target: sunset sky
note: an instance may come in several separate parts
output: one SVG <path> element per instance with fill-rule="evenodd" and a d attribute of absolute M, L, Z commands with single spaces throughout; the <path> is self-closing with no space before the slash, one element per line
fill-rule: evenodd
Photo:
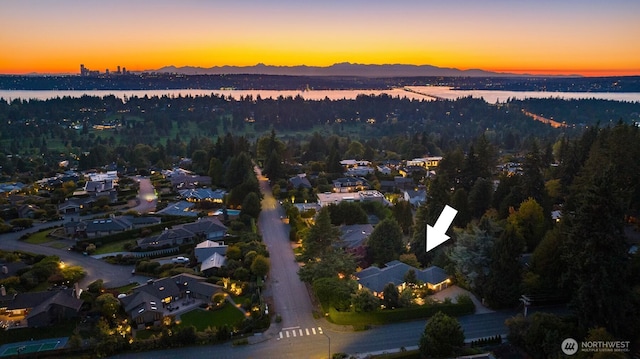
<path fill-rule="evenodd" d="M 218 1 L 214 0 L 110 0 L 17 0 L 0 2 L 0 74 L 43 73 L 78 73 L 80 63 L 93 70 L 115 69 L 119 65 L 133 71 L 156 69 L 168 65 L 206 67 L 228 65 L 248 66 L 257 64 L 326 66 L 340 62 L 371 64 L 423 64 L 464 69 L 477 68 L 491 71 L 548 74 L 619 75 L 640 75 L 640 0 L 532 0 L 396 0 L 392 1 L 360 0 L 285 1 L 253 0 Z"/>

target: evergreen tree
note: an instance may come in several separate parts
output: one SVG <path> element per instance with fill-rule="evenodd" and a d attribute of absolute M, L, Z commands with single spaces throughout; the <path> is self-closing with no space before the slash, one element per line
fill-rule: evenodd
<path fill-rule="evenodd" d="M 630 335 L 637 324 L 632 318 L 638 313 L 631 302 L 632 298 L 628 269 L 628 256 L 623 230 L 625 205 L 619 189 L 612 186 L 616 174 L 610 166 L 605 166 L 599 170 L 591 170 L 592 166 L 587 166 L 579 178 L 570 202 L 575 211 L 566 214 L 564 220 L 567 237 L 564 249 L 567 270 L 564 276 L 564 282 L 572 294 L 571 303 L 575 310 L 582 329 L 601 325 L 615 335 Z M 593 160 L 599 159 L 598 154 L 592 152 Z"/>
<path fill-rule="evenodd" d="M 468 199 L 468 203 L 469 211 L 473 218 L 478 218 L 482 217 L 487 210 L 491 205 L 491 199 L 493 192 L 493 183 L 489 179 L 479 178 L 475 182 L 469 193 Z"/>
<path fill-rule="evenodd" d="M 383 295 L 382 304 L 388 309 L 393 309 L 399 306 L 399 302 L 400 294 L 397 287 L 394 283 L 387 283 L 383 289 Z"/>
<path fill-rule="evenodd" d="M 489 275 L 487 281 L 484 292 L 488 303 L 495 308 L 501 308 L 511 306 L 517 304 L 520 296 L 521 273 L 522 273 L 519 259 L 524 247 L 524 241 L 512 224 L 507 226 L 495 243 L 491 251 Z"/>
<path fill-rule="evenodd" d="M 303 255 L 308 259 L 319 258 L 321 254 L 332 250 L 332 245 L 340 238 L 340 233 L 338 229 L 331 224 L 329 212 L 328 208 L 323 208 L 319 212 L 314 225 L 312 225 L 303 241 Z"/>
<path fill-rule="evenodd" d="M 429 319 L 421 336 L 419 344 L 419 351 L 423 357 L 448 357 L 453 356 L 460 352 L 464 344 L 464 332 L 457 319 L 451 317 L 441 312 L 439 312 Z"/>
<path fill-rule="evenodd" d="M 392 209 L 393 216 L 396 220 L 402 229 L 403 233 L 407 234 L 413 225 L 413 217 L 411 205 L 408 201 L 401 201 L 396 202 Z"/>
<path fill-rule="evenodd" d="M 367 242 L 368 253 L 375 263 L 382 264 L 397 259 L 404 249 L 403 242 L 402 229 L 395 219 L 391 218 L 386 218 L 383 221 L 376 225 Z"/>

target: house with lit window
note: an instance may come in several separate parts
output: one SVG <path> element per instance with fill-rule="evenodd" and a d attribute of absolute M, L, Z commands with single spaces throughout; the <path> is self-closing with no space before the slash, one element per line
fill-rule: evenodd
<path fill-rule="evenodd" d="M 10 321 L 14 327 L 44 327 L 77 317 L 83 302 L 79 297 L 81 291 L 77 288 L 62 289 L 49 291 L 20 293 L 14 294 L 7 293 L 4 287 L 0 287 L 0 318 L 5 319 L 1 321 Z"/>
<path fill-rule="evenodd" d="M 174 276 L 153 280 L 149 280 L 147 283 L 134 288 L 132 294 L 119 298 L 125 311 L 131 319 L 132 324 L 140 328 L 150 325 L 159 325 L 165 316 L 171 315 L 173 311 L 177 309 L 182 301 L 198 300 L 209 304 L 213 295 L 222 291 L 222 287 L 211 283 L 207 283 L 205 278 L 185 273 Z"/>
<path fill-rule="evenodd" d="M 227 193 L 226 191 L 219 189 L 213 190 L 209 188 L 194 188 L 190 189 L 184 189 L 178 191 L 181 197 L 186 200 L 190 202 L 198 202 L 205 201 L 222 204 Z"/>
<path fill-rule="evenodd" d="M 422 285 L 426 285 L 427 288 L 437 292 L 448 287 L 451 283 L 451 279 L 443 269 L 437 266 L 432 266 L 425 269 L 419 269 L 402 262 L 396 260 L 388 263 L 382 268 L 374 266 L 369 267 L 355 274 L 360 287 L 368 288 L 374 295 L 381 296 L 385 287 L 388 283 L 392 283 L 400 289 L 402 289 L 407 285 L 404 278 L 409 271 L 413 270 L 417 279 Z"/>

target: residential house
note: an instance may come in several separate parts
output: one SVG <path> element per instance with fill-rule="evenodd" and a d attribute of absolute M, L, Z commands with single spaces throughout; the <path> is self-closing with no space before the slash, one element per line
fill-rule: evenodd
<path fill-rule="evenodd" d="M 375 172 L 375 168 L 368 166 L 357 166 L 359 167 L 347 168 L 348 169 L 344 173 L 345 176 L 365 176 L 371 174 Z"/>
<path fill-rule="evenodd" d="M 371 234 L 374 228 L 372 224 L 357 224 L 353 225 L 344 225 L 339 227 L 341 233 L 339 245 L 346 249 L 350 253 L 360 258 L 364 258 L 366 254 L 366 241 Z"/>
<path fill-rule="evenodd" d="M 146 284 L 133 288 L 133 294 L 120 298 L 122 305 L 134 324 L 141 328 L 147 325 L 159 325 L 164 317 L 171 314 L 171 312 L 179 300 L 189 300 L 194 299 L 209 303 L 213 295 L 222 291 L 222 287 L 214 284 L 207 283 L 205 278 L 189 274 L 180 274 L 175 276 L 153 280 L 149 280 Z"/>
<path fill-rule="evenodd" d="M 383 203 L 385 203 L 386 202 L 383 194 L 376 190 L 368 190 L 364 191 L 359 191 L 358 194 L 360 202 L 371 201 Z"/>
<path fill-rule="evenodd" d="M 165 215 L 194 217 L 198 216 L 198 211 L 192 211 L 191 208 L 194 207 L 194 204 L 186 201 L 180 201 L 178 202 L 168 204 L 165 208 L 161 210 L 156 212 L 156 214 Z"/>
<path fill-rule="evenodd" d="M 203 263 L 211 256 L 216 253 L 225 257 L 228 246 L 222 243 L 216 241 L 206 240 L 196 245 L 194 250 L 194 254 L 198 262 Z"/>
<path fill-rule="evenodd" d="M 0 314 L 15 322 L 20 326 L 37 327 L 43 327 L 51 325 L 61 321 L 77 317 L 83 302 L 79 297 L 80 291 L 76 289 L 65 289 L 49 291 L 12 294 L 7 294 L 3 287 L 0 291 Z"/>
<path fill-rule="evenodd" d="M 226 257 L 218 253 L 213 253 L 211 256 L 202 261 L 200 270 L 203 274 L 208 275 L 213 274 L 212 270 L 220 268 L 226 264 Z"/>
<path fill-rule="evenodd" d="M 427 170 L 422 166 L 417 166 L 413 165 L 415 166 L 406 166 L 399 169 L 399 173 L 404 177 L 425 176 L 427 175 Z"/>
<path fill-rule="evenodd" d="M 190 189 L 183 189 L 178 191 L 181 197 L 186 200 L 190 202 L 196 202 L 207 201 L 222 204 L 227 193 L 225 190 L 219 189 L 213 190 L 209 188 L 194 188 Z"/>
<path fill-rule="evenodd" d="M 398 287 L 403 289 L 406 284 L 404 279 L 406 274 L 411 270 L 415 272 L 416 278 L 430 289 L 437 292 L 448 287 L 451 282 L 450 278 L 442 268 L 434 266 L 421 270 L 399 261 L 393 261 L 386 264 L 384 268 L 380 268 L 373 266 L 367 268 L 355 274 L 359 285 L 368 289 L 375 295 L 381 296 L 385 286 L 389 283 L 392 283 Z"/>
<path fill-rule="evenodd" d="M 288 183 L 295 189 L 302 188 L 311 189 L 313 188 L 306 176 L 306 174 L 299 174 L 295 176 L 290 178 L 289 177 Z"/>
<path fill-rule="evenodd" d="M 83 198 L 75 198 L 67 199 L 63 202 L 58 205 L 58 209 L 59 213 L 66 214 L 70 214 L 77 213 L 84 209 L 90 208 L 93 204 L 95 202 L 95 198 L 85 197 Z"/>
<path fill-rule="evenodd" d="M 403 196 L 404 200 L 410 203 L 414 207 L 418 207 L 425 203 L 426 203 L 427 197 L 426 188 L 419 188 L 417 189 L 408 189 L 403 192 Z"/>
<path fill-rule="evenodd" d="M 385 165 L 379 165 L 376 167 L 379 172 L 383 174 L 388 175 L 392 173 L 392 169 L 389 167 Z"/>
<path fill-rule="evenodd" d="M 353 192 L 365 190 L 369 189 L 369 184 L 364 178 L 360 177 L 344 177 L 333 180 L 333 192 L 343 193 L 348 192 Z"/>
<path fill-rule="evenodd" d="M 84 190 L 88 193 L 96 193 L 107 192 L 115 190 L 116 185 L 113 180 L 109 179 L 104 180 L 96 181 L 88 181 L 85 183 Z"/>
<path fill-rule="evenodd" d="M 0 186 L 0 194 L 6 194 L 4 195 L 14 194 L 20 192 L 25 186 L 23 183 L 19 182 L 14 182 L 12 183 L 1 183 Z"/>
<path fill-rule="evenodd" d="M 203 176 L 191 174 L 176 174 L 165 177 L 168 178 L 175 189 L 183 189 L 196 188 L 206 186 L 211 186 L 212 182 L 211 177 L 207 176 Z"/>
<path fill-rule="evenodd" d="M 166 246 L 176 246 L 188 243 L 192 243 L 201 240 L 219 240 L 225 237 L 227 229 L 217 217 L 203 217 L 194 222 L 175 226 L 171 229 L 167 228 L 160 235 L 139 239 L 136 243 L 142 248 L 158 248 Z"/>
<path fill-rule="evenodd" d="M 80 237 L 87 237 L 92 238 L 99 237 L 153 225 L 161 223 L 161 219 L 156 217 L 149 217 L 119 216 L 108 217 L 110 218 L 92 219 L 67 222 L 63 225 L 65 229 L 65 234 Z"/>
<path fill-rule="evenodd" d="M 436 167 L 438 166 L 441 161 L 442 161 L 443 157 L 439 156 L 428 156 L 430 157 L 417 158 L 410 160 L 409 159 L 406 163 L 407 166 L 419 166 L 427 168 Z"/>
<path fill-rule="evenodd" d="M 324 207 L 333 204 L 338 204 L 342 202 L 376 201 L 381 203 L 388 204 L 388 203 L 380 191 L 370 190 L 365 191 L 360 191 L 356 193 L 350 192 L 336 192 L 318 193 L 317 195 L 319 207 Z"/>
<path fill-rule="evenodd" d="M 28 218 L 32 219 L 35 218 L 37 211 L 40 211 L 40 208 L 32 204 L 24 204 L 20 206 L 19 206 L 17 210 L 19 219 L 20 218 Z"/>

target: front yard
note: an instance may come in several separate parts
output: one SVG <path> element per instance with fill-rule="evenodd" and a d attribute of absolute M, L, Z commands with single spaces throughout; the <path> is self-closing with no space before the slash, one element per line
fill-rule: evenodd
<path fill-rule="evenodd" d="M 179 326 L 185 326 L 194 325 L 197 331 L 203 331 L 208 327 L 219 327 L 225 325 L 232 327 L 242 322 L 245 317 L 241 311 L 234 306 L 227 303 L 220 309 L 211 311 L 200 309 L 195 309 L 189 312 L 180 315 L 180 322 Z"/>

